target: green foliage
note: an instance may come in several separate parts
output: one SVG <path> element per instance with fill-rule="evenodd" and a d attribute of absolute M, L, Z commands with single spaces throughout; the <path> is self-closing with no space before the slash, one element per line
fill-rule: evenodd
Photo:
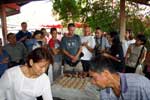
<path fill-rule="evenodd" d="M 112 0 L 53 0 L 53 8 L 55 13 L 59 15 L 59 19 L 64 21 L 63 22 L 63 23 L 74 22 L 78 22 L 87 23 L 91 26 L 93 30 L 98 26 L 104 31 L 108 32 L 114 30 L 115 30 L 119 31 L 120 13 L 120 3 L 118 0 L 113 8 L 112 4 Z M 126 28 L 129 29 L 130 29 L 136 34 L 140 32 L 145 32 L 146 36 L 150 35 L 150 29 L 147 27 L 150 27 L 150 18 L 147 16 L 145 21 L 141 20 L 141 18 L 137 15 L 139 10 L 144 10 L 144 8 L 141 9 L 138 4 L 128 1 L 126 1 L 126 10 L 125 8 L 126 14 Z"/>
<path fill-rule="evenodd" d="M 59 13 L 59 16 L 60 20 L 64 20 L 66 22 L 70 21 L 68 20 L 76 21 L 79 17 L 79 11 L 78 6 L 76 2 L 76 0 L 54 0 L 53 3 L 53 8 L 56 13 Z"/>
<path fill-rule="evenodd" d="M 148 51 L 150 51 L 150 27 L 148 28 L 146 28 L 144 34 L 146 35 L 147 39 L 146 48 L 147 46 Z"/>
<path fill-rule="evenodd" d="M 145 29 L 143 22 L 138 18 L 134 17 L 136 18 L 131 19 L 126 22 L 126 28 L 128 29 L 132 29 L 132 30 L 135 35 L 139 33 L 140 32 L 142 32 L 143 33 Z"/>

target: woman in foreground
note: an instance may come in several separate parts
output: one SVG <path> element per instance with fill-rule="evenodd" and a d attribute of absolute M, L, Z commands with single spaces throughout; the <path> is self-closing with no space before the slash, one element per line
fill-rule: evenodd
<path fill-rule="evenodd" d="M 17 66 L 11 68 L 6 71 L 3 75 L 0 80 L 0 100 L 35 100 L 39 97 L 42 96 L 43 100 L 52 100 L 52 95 L 51 91 L 50 82 L 48 77 L 45 73 L 50 63 L 52 63 L 51 58 L 52 60 L 51 56 L 47 50 L 43 48 L 38 48 L 29 53 L 29 54 L 27 58 L 26 63 L 25 65 Z"/>

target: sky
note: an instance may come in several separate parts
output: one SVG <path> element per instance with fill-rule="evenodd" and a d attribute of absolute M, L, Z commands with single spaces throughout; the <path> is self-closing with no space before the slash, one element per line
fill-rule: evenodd
<path fill-rule="evenodd" d="M 20 13 L 9 17 L 7 19 L 8 28 L 9 26 L 8 32 L 11 31 L 17 30 L 17 32 L 20 28 L 20 23 L 25 21 L 26 22 L 28 23 L 28 29 L 38 29 L 39 27 L 39 26 L 43 25 L 60 24 L 60 22 L 55 20 L 54 16 L 52 14 L 52 2 L 50 0 L 47 0 L 43 1 L 37 1 L 31 2 L 27 4 L 22 6 L 21 9 Z"/>

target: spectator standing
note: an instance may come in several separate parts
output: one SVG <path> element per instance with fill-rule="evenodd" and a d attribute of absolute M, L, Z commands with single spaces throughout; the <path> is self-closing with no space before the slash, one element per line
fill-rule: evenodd
<path fill-rule="evenodd" d="M 109 50 L 110 46 L 106 37 L 103 36 L 103 34 L 102 30 L 98 27 L 97 26 L 95 33 L 95 42 L 96 44 L 94 49 L 95 53 L 95 55 L 98 55 L 104 52 L 107 52 Z"/>
<path fill-rule="evenodd" d="M 49 34 L 45 28 L 41 28 L 42 36 L 41 36 L 43 40 L 47 45 L 48 43 L 51 38 L 50 32 Z"/>
<path fill-rule="evenodd" d="M 119 72 L 123 72 L 124 68 L 125 68 L 124 63 L 123 49 L 122 46 L 119 36 L 120 35 L 116 32 L 111 32 L 108 34 L 108 38 L 111 45 L 111 47 L 108 53 L 103 53 L 104 56 L 108 58 L 111 58 L 112 61 L 116 70 Z"/>
<path fill-rule="evenodd" d="M 132 34 L 131 30 L 127 30 L 125 34 L 125 40 L 122 41 L 122 45 L 124 54 L 124 58 L 127 52 L 127 50 L 130 44 L 134 44 L 136 40 L 133 38 L 133 32 Z"/>
<path fill-rule="evenodd" d="M 82 46 L 83 46 L 82 51 L 84 55 L 81 59 L 82 64 L 83 68 L 84 73 L 85 72 L 88 72 L 89 70 L 89 63 L 91 59 L 93 56 L 94 49 L 95 45 L 95 41 L 94 36 L 91 36 L 91 30 L 89 26 L 87 24 L 85 27 L 84 25 L 83 33 L 84 31 L 82 38 L 81 36 L 81 40 Z"/>
<path fill-rule="evenodd" d="M 126 72 L 129 73 L 134 73 L 136 69 L 137 65 L 137 62 L 139 64 L 143 64 L 144 60 L 145 61 L 147 50 L 145 46 L 144 46 L 146 42 L 146 37 L 142 34 L 138 35 L 136 37 L 136 42 L 135 43 L 130 45 L 127 51 L 125 58 L 125 62 L 127 66 L 126 67 Z"/>
<path fill-rule="evenodd" d="M 54 81 L 60 76 L 62 71 L 61 72 L 62 68 L 61 65 L 62 67 L 62 55 L 60 47 L 60 42 L 57 38 L 57 33 L 58 35 L 57 30 L 56 28 L 51 28 L 51 32 L 50 32 L 52 37 L 49 42 L 50 49 L 52 53 L 53 61 L 53 65 L 52 63 L 53 67 L 53 79 Z"/>
<path fill-rule="evenodd" d="M 62 37 L 61 45 L 62 51 L 64 54 L 64 71 L 82 71 L 82 65 L 80 61 L 80 55 L 82 51 L 81 42 L 81 40 L 79 36 L 75 34 L 74 35 L 75 27 L 74 23 L 69 23 L 68 26 L 68 34 L 64 35 L 63 39 Z"/>
<path fill-rule="evenodd" d="M 22 22 L 21 25 L 21 29 L 16 35 L 16 37 L 17 41 L 22 42 L 25 46 L 25 42 L 26 40 L 31 38 L 32 37 L 32 33 L 27 30 L 27 23 L 26 22 Z"/>

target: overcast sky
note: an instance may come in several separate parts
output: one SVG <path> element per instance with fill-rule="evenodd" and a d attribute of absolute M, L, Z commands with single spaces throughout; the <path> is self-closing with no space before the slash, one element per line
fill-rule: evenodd
<path fill-rule="evenodd" d="M 17 30 L 15 29 L 18 29 L 18 25 L 20 29 L 20 23 L 24 21 L 28 23 L 29 28 L 35 28 L 43 24 L 45 25 L 50 24 L 57 24 L 61 22 L 56 22 L 55 19 L 52 14 L 52 2 L 51 4 L 50 0 L 47 0 L 43 1 L 35 1 L 27 4 L 21 7 L 21 12 L 19 14 L 8 17 L 7 20 L 8 26 L 11 27 L 11 31 L 13 29 Z"/>

